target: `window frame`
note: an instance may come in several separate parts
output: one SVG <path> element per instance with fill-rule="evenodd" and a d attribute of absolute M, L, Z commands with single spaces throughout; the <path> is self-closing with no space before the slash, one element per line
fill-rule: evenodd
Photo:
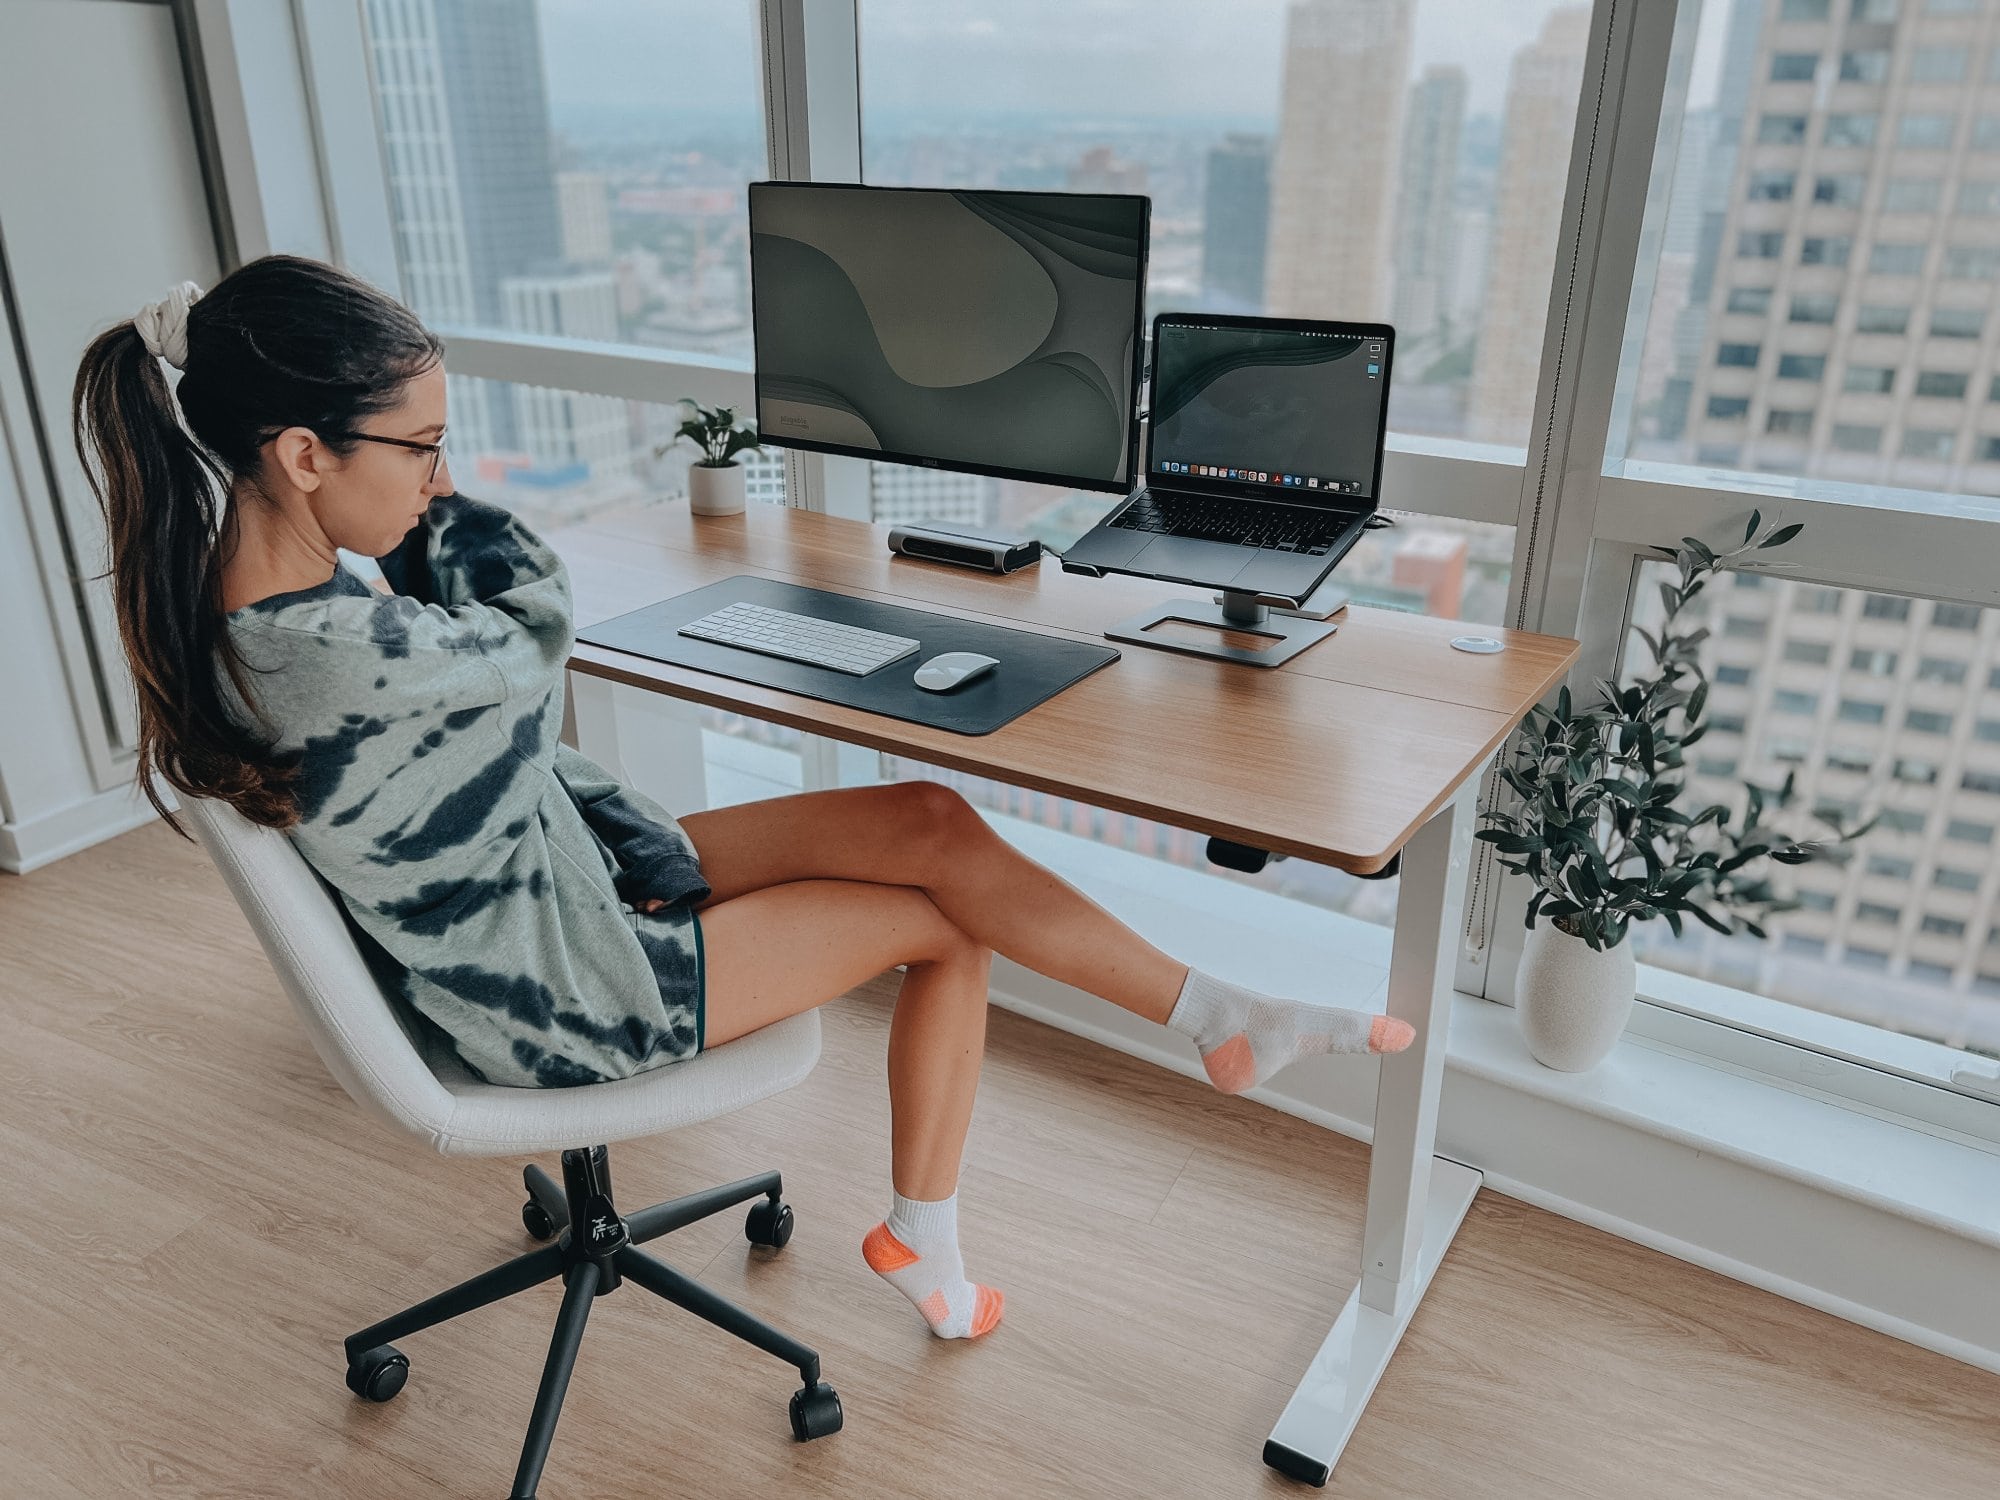
<path fill-rule="evenodd" d="M 1628 321 L 1650 311 L 1656 227 L 1644 212 L 1677 153 L 1694 39 L 1684 0 L 1596 0 L 1573 136 L 1531 427 L 1525 451 L 1392 433 L 1385 463 L 1384 498 L 1393 509 L 1516 528 L 1507 625 L 1578 636 L 1585 648 L 1569 684 L 1579 693 L 1619 667 L 1638 567 L 1653 546 L 1682 536 L 1738 534 L 1753 507 L 1769 522 L 1812 522 L 1769 571 L 1797 580 L 1985 606 L 2000 606 L 2000 578 L 1980 565 L 2000 504 L 1970 496 L 1865 490 L 1775 476 L 1606 459 L 1623 395 L 1617 382 Z M 1736 1011 L 1756 1014 L 1754 1025 L 1688 1006 L 1691 981 L 1672 975 L 1645 984 L 1633 1029 L 1732 1066 L 1785 1079 L 1811 1069 L 1810 1053 L 1849 1063 L 1857 1100 L 1897 1099 L 1915 1119 L 1947 1115 L 1988 1121 L 2000 1141 L 2000 1103 L 1953 1086 L 1934 1058 L 1893 1033 L 1826 1041 L 1826 1017 L 1776 1024 L 1777 1004 L 1746 993 Z M 757 0 L 769 172 L 776 179 L 857 181 L 861 168 L 860 0 Z M 392 291 L 401 291 L 372 97 L 362 17 L 353 0 L 297 0 L 334 250 Z M 749 406 L 752 380 L 747 361 L 469 329 L 444 329 L 458 373 L 647 401 L 671 401 L 684 393 Z M 1458 988 L 1510 1005 L 1527 892 L 1519 878 L 1502 878 L 1483 843 L 1473 859 Z M 869 514 L 866 460 L 786 452 L 787 502 L 797 507 L 865 518 Z M 809 735 L 801 756 L 806 789 L 879 780 L 879 756 Z M 1499 783 L 1489 775 L 1484 807 Z"/>

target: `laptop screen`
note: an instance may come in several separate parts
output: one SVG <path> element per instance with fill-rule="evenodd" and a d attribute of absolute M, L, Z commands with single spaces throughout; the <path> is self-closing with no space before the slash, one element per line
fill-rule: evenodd
<path fill-rule="evenodd" d="M 1153 361 L 1149 467 L 1154 478 L 1170 483 L 1181 477 L 1253 485 L 1279 498 L 1373 505 L 1386 413 L 1388 343 L 1385 330 L 1335 331 L 1339 325 L 1241 326 L 1227 320 L 1170 322 L 1157 323 Z"/>

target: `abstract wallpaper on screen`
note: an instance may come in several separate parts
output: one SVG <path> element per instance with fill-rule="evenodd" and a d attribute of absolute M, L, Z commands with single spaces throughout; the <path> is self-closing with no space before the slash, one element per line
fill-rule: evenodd
<path fill-rule="evenodd" d="M 832 189 L 825 185 L 755 184 L 750 204 L 760 428 L 767 436 L 1087 480 L 1128 482 L 1132 381 L 1147 207 L 1144 199 L 1005 192 Z"/>

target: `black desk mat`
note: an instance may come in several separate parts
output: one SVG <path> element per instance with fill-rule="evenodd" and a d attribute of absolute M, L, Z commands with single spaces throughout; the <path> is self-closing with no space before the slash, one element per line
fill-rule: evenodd
<path fill-rule="evenodd" d="M 577 638 L 588 643 L 968 735 L 988 734 L 1121 655 L 1116 649 L 808 588 L 751 575 L 737 575 L 577 631 Z M 754 603 L 921 640 L 921 651 L 861 677 L 677 634 L 677 628 L 734 602 Z M 911 678 L 921 662 L 946 651 L 976 651 L 1000 662 L 975 680 L 941 693 L 920 689 Z"/>

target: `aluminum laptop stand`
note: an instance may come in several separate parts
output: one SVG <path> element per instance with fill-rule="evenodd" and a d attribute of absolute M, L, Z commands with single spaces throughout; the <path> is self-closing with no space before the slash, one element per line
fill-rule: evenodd
<path fill-rule="evenodd" d="M 1297 606 L 1269 606 L 1257 594 L 1226 590 L 1205 600 L 1173 598 L 1108 627 L 1103 634 L 1110 639 L 1263 667 L 1277 667 L 1338 630 L 1331 616 L 1346 608 L 1349 593 L 1329 576 L 1305 602 Z M 1168 620 L 1267 637 L 1277 643 L 1257 650 L 1222 641 L 1193 641 L 1148 633 Z"/>

